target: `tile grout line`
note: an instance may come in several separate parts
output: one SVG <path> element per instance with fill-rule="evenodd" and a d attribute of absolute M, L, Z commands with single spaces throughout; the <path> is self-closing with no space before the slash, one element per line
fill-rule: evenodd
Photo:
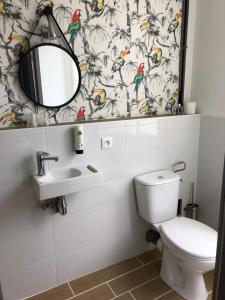
<path fill-rule="evenodd" d="M 160 277 L 159 275 L 157 276 L 155 276 L 155 277 L 144 282 L 130 289 L 129 292 L 133 293 L 132 292 L 132 291 L 140 287 L 141 287 L 146 284 L 150 282 L 155 280 L 156 279 Z"/>
<path fill-rule="evenodd" d="M 170 290 L 163 294 L 153 299 L 156 300 L 161 299 L 163 297 L 168 294 L 172 293 L 174 290 L 170 289 Z"/>
<path fill-rule="evenodd" d="M 53 256 L 55 270 L 55 274 L 57 286 L 59 285 L 58 274 L 58 270 L 56 260 L 56 248 L 55 239 L 55 235 L 54 224 L 53 215 L 51 215 L 51 219 L 52 233 L 53 239 L 52 237 L 53 241 L 54 257 Z M 47 150 L 47 145 L 46 148 Z"/>
<path fill-rule="evenodd" d="M 110 282 L 112 282 L 112 281 L 120 278 L 125 275 L 127 275 L 132 272 L 142 268 L 145 266 L 150 265 L 150 264 L 155 262 L 159 260 L 161 260 L 161 258 L 159 258 L 157 259 L 152 261 L 144 265 L 139 266 L 133 269 L 128 272 L 122 274 L 107 281 L 101 283 L 95 286 L 84 291 L 74 295 L 76 296 L 76 297 L 81 295 L 94 289 L 99 287 L 104 284 L 106 284 L 110 286 Z M 156 279 L 154 278 L 150 280 L 149 281 Z M 120 295 L 116 295 L 117 298 Z M 145 281 L 143 284 L 146 283 Z M 127 290 L 126 292 L 128 292 Z"/>
<path fill-rule="evenodd" d="M 161 260 L 161 258 L 157 258 L 159 259 L 156 259 L 152 261 L 147 263 L 147 264 L 139 266 L 129 271 L 122 274 L 107 281 L 107 283 L 109 283 L 113 281 L 114 280 L 121 278 L 123 276 L 127 275 L 132 272 L 142 268 L 151 264 L 158 261 L 159 260 Z"/>
<path fill-rule="evenodd" d="M 111 299 L 115 299 L 124 295 L 130 292 L 128 291 L 124 291 L 126 292 L 121 293 L 123 294 L 117 295 Z"/>
<path fill-rule="evenodd" d="M 28 300 L 33 297 L 36 296 L 38 296 L 44 293 L 49 291 L 50 290 L 57 288 L 57 287 L 61 285 L 56 285 L 58 286 L 54 286 L 51 288 L 46 289 L 39 292 L 38 293 L 27 296 L 20 299 L 18 300 Z M 66 284 L 67 283 L 63 283 L 62 285 Z"/>
<path fill-rule="evenodd" d="M 135 300 L 136 300 L 136 299 L 132 293 L 131 292 L 130 290 L 129 292 L 128 292 L 132 299 Z"/>
<path fill-rule="evenodd" d="M 74 297 L 75 295 L 75 294 L 69 282 L 67 282 L 71 291 L 73 295 Z"/>
<path fill-rule="evenodd" d="M 80 296 L 95 289 L 103 285 L 104 284 L 106 284 L 106 282 L 104 282 L 91 288 L 77 294 L 75 294 L 75 297 Z"/>
<path fill-rule="evenodd" d="M 123 295 L 127 293 L 131 294 L 132 298 L 135 299 L 133 293 L 132 295 L 132 291 L 150 282 L 155 280 L 156 279 L 160 277 L 159 275 L 142 283 L 141 284 L 134 287 L 129 290 L 126 291 L 118 295 L 115 296 L 118 297 Z M 109 283 L 107 282 L 106 282 L 107 284 Z"/>
<path fill-rule="evenodd" d="M 160 296 L 159 296 L 153 299 L 155 300 L 159 300 L 164 296 L 173 292 L 177 292 L 175 290 L 171 289 L 170 290 Z M 209 292 L 208 295 L 209 296 L 212 292 Z"/>
<path fill-rule="evenodd" d="M 145 265 L 137 256 L 135 257 L 140 264 L 141 262 L 141 265 Z"/>
<path fill-rule="evenodd" d="M 159 300 L 164 296 L 173 292 L 177 292 L 175 290 L 171 289 L 170 290 L 163 294 L 153 299 L 154 300 Z M 212 292 L 209 292 L 208 295 L 209 296 Z"/>
<path fill-rule="evenodd" d="M 108 283 L 107 281 L 106 284 L 113 294 L 115 296 L 113 298 L 117 296 L 112 288 Z"/>
<path fill-rule="evenodd" d="M 151 264 L 160 260 L 161 260 L 161 257 L 147 263 L 143 265 L 141 265 L 129 271 L 122 274 L 107 281 L 101 283 L 80 293 L 76 294 L 72 289 L 74 296 L 67 299 L 67 300 L 71 299 L 75 296 L 76 297 L 81 295 L 94 289 L 99 287 L 104 284 L 107 284 L 111 289 L 110 282 L 112 282 L 114 280 L 118 279 L 133 272 L 134 271 L 138 270 L 146 266 L 151 265 Z M 130 291 L 153 280 L 159 276 L 156 277 L 151 279 L 131 289 Z M 119 295 L 114 295 L 117 297 L 122 295 L 128 292 L 129 292 L 129 290 Z M 44 292 L 41 292 L 38 294 L 33 295 L 33 296 L 38 295 Z M 71 287 L 69 283 L 70 282 L 65 282 L 69 284 L 70 289 Z M 59 285 L 56 286 L 52 288 L 55 288 L 59 286 Z M 28 297 L 24 299 L 27 299 L 31 296 Z M 89 274 L 85 275 L 88 276 Z M 45 290 L 48 291 L 49 289 Z M 115 294 L 114 290 L 113 293 Z"/>

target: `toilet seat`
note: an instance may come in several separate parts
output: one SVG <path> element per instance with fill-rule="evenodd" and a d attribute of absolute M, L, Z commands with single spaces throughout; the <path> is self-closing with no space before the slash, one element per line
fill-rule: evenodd
<path fill-rule="evenodd" d="M 179 253 L 183 256 L 188 257 L 194 260 L 207 261 L 211 261 L 215 260 L 216 256 L 217 240 L 217 232 L 211 228 L 206 225 L 194 220 L 183 217 L 177 217 L 173 219 L 162 223 L 161 223 L 159 227 L 160 233 L 165 244 L 170 248 Z"/>

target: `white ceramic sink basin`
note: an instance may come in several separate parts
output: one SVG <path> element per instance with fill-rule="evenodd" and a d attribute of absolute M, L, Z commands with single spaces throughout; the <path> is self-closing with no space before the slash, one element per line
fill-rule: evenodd
<path fill-rule="evenodd" d="M 55 169 L 48 171 L 45 176 L 40 176 L 34 175 L 34 181 L 35 189 L 38 199 L 41 201 L 57 197 L 75 193 L 94 188 L 99 187 L 103 185 L 103 173 L 90 166 L 80 166 L 76 167 Z"/>

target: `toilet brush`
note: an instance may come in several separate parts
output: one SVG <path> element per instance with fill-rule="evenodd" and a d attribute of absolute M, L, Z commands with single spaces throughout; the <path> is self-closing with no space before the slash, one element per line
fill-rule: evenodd
<path fill-rule="evenodd" d="M 198 215 L 199 207 L 198 205 L 194 203 L 195 197 L 194 198 L 195 192 L 195 184 L 193 181 L 191 184 L 191 203 L 186 206 L 184 210 L 185 210 L 186 214 L 186 217 L 196 220 L 198 219 Z"/>

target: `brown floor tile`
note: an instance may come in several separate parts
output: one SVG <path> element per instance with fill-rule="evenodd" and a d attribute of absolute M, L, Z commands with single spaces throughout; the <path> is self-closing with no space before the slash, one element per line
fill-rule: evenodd
<path fill-rule="evenodd" d="M 73 296 L 73 295 L 70 288 L 68 284 L 62 284 L 64 285 L 59 286 L 42 293 L 29 298 L 29 300 L 65 300 Z"/>
<path fill-rule="evenodd" d="M 134 296 L 136 300 L 150 300 L 160 296 L 164 294 L 170 290 L 170 287 L 167 286 L 160 277 L 159 277 L 135 289 L 131 292 L 133 296 Z"/>
<path fill-rule="evenodd" d="M 107 284 L 104 284 L 100 286 L 82 294 L 82 295 L 77 296 L 71 299 L 76 300 L 108 300 L 113 298 L 114 296 L 114 295 L 110 289 Z"/>
<path fill-rule="evenodd" d="M 208 300 L 212 300 L 212 293 L 210 293 L 207 299 Z"/>
<path fill-rule="evenodd" d="M 127 293 L 125 294 L 124 294 L 121 296 L 114 298 L 116 300 L 133 300 L 133 298 L 129 295 L 131 294 Z"/>
<path fill-rule="evenodd" d="M 174 291 L 171 292 L 165 295 L 158 299 L 161 300 L 185 300 L 184 298 L 179 295 Z"/>
<path fill-rule="evenodd" d="M 103 283 L 121 275 L 130 271 L 137 267 L 141 266 L 141 264 L 136 258 L 132 258 L 132 259 L 127 260 L 104 269 L 93 273 L 70 282 L 70 284 L 75 294 L 78 294 L 87 290 Z"/>
<path fill-rule="evenodd" d="M 145 264 L 157 259 L 161 257 L 162 256 L 160 252 L 157 248 L 156 248 L 152 250 L 144 253 L 137 256 L 139 260 L 140 260 Z"/>
<path fill-rule="evenodd" d="M 212 300 L 212 294 L 211 292 L 208 296 L 208 299 L 206 300 Z"/>
<path fill-rule="evenodd" d="M 117 296 L 118 295 L 119 295 L 134 288 L 139 285 L 159 275 L 161 265 L 161 261 L 157 261 L 150 264 L 142 267 L 127 274 L 109 282 L 109 284 Z"/>
<path fill-rule="evenodd" d="M 212 292 L 213 288 L 214 272 L 215 271 L 211 271 L 207 273 L 205 275 L 204 273 L 204 278 L 206 286 L 206 288 L 208 292 Z"/>

